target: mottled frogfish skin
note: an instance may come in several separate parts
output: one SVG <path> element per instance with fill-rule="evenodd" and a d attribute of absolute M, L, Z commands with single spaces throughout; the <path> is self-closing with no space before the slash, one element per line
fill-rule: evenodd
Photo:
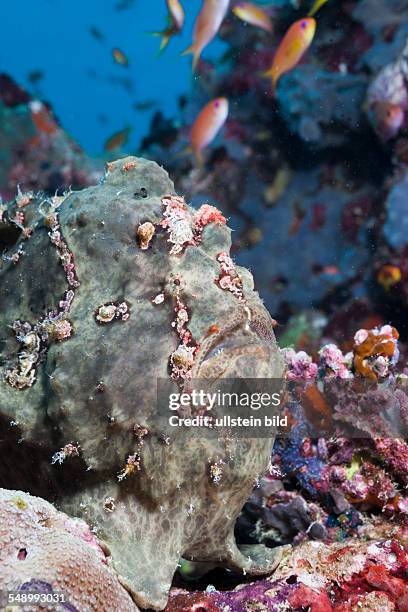
<path fill-rule="evenodd" d="M 166 171 L 151 161 L 130 157 L 109 164 L 100 185 L 50 198 L 22 193 L 1 212 L 0 243 L 5 252 L 0 264 L 0 431 L 8 441 L 0 470 L 0 486 L 22 489 L 56 502 L 65 513 L 85 519 L 109 549 L 115 570 L 138 606 L 161 610 L 166 604 L 169 589 L 181 556 L 208 567 L 222 566 L 250 574 L 269 573 L 279 561 L 279 552 L 260 546 L 238 548 L 234 536 L 234 522 L 259 477 L 267 468 L 273 439 L 190 436 L 179 430 L 166 437 L 155 419 L 158 379 L 171 380 L 175 391 L 188 387 L 195 378 L 218 379 L 239 377 L 282 378 L 284 362 L 274 339 L 271 319 L 254 288 L 251 274 L 230 259 L 231 233 L 221 212 L 207 204 L 194 211 L 176 193 Z"/>

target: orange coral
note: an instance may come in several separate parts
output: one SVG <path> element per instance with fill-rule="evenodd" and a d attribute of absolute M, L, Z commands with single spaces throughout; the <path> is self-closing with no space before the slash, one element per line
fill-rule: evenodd
<path fill-rule="evenodd" d="M 364 330 L 364 339 L 356 340 L 353 347 L 354 357 L 354 366 L 356 373 L 364 377 L 376 380 L 378 376 L 368 360 L 374 357 L 381 357 L 392 358 L 396 348 L 395 340 L 399 339 L 399 333 L 394 327 L 390 327 L 390 333 L 379 333 L 375 330 Z"/>
<path fill-rule="evenodd" d="M 329 427 L 332 423 L 332 410 L 323 394 L 319 390 L 316 384 L 310 384 L 305 387 L 303 397 L 303 407 L 305 410 L 309 420 L 312 423 L 317 427 Z"/>

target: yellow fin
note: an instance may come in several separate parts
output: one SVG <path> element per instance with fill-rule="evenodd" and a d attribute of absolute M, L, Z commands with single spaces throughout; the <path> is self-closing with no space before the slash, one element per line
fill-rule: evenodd
<path fill-rule="evenodd" d="M 179 158 L 186 156 L 190 156 L 193 155 L 197 166 L 201 168 L 204 164 L 204 158 L 201 150 L 194 150 L 194 149 L 190 144 L 179 151 L 175 156 L 176 159 Z"/>
<path fill-rule="evenodd" d="M 327 1 L 328 0 L 316 0 L 313 4 L 308 14 L 308 17 L 311 17 L 315 15 L 319 10 Z"/>
<path fill-rule="evenodd" d="M 159 50 L 157 54 L 158 57 L 163 51 L 164 51 L 168 44 L 174 32 L 169 29 L 166 29 L 166 30 L 154 32 L 147 32 L 147 34 L 152 36 L 161 37 L 162 41 L 161 39 Z"/>
<path fill-rule="evenodd" d="M 181 53 L 181 57 L 189 54 L 193 54 L 192 70 L 195 71 L 198 62 L 200 57 L 200 53 L 197 50 L 194 44 Z"/>
<path fill-rule="evenodd" d="M 177 159 L 184 157 L 188 155 L 192 155 L 193 154 L 193 150 L 192 146 L 189 145 L 185 147 L 181 149 L 181 150 L 174 154 L 174 158 Z"/>
<path fill-rule="evenodd" d="M 268 69 L 267 71 L 260 72 L 259 75 L 260 77 L 265 78 L 272 78 L 273 72 L 272 74 L 272 69 Z"/>
<path fill-rule="evenodd" d="M 272 90 L 273 95 L 275 95 L 277 82 L 278 82 L 279 77 L 273 68 L 271 68 L 266 71 L 259 73 L 259 76 L 263 78 L 267 78 L 271 80 Z"/>
<path fill-rule="evenodd" d="M 183 56 L 194 53 L 194 45 L 191 45 L 191 46 L 184 50 L 181 54 L 181 56 Z"/>
<path fill-rule="evenodd" d="M 195 150 L 197 151 L 193 151 L 196 164 L 198 168 L 202 168 L 204 165 L 204 159 L 203 154 L 201 150 Z"/>

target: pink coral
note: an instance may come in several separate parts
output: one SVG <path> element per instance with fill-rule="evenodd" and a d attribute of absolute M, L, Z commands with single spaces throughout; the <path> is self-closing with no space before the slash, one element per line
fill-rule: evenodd
<path fill-rule="evenodd" d="M 289 599 L 288 601 L 292 608 L 293 609 L 306 608 L 311 612 L 332 612 L 333 607 L 327 593 L 324 589 L 318 591 L 304 585 L 300 585 L 299 587 Z"/>
<path fill-rule="evenodd" d="M 405 485 L 408 485 L 408 445 L 404 440 L 385 438 L 376 438 L 374 442 L 377 450 L 384 463 L 389 466 L 398 477 L 403 481 Z"/>
<path fill-rule="evenodd" d="M 354 540 L 346 543 L 336 542 L 328 545 L 321 542 L 306 542 L 293 549 L 287 556 L 275 575 L 274 579 L 291 577 L 293 582 L 295 577 L 299 586 L 291 596 L 289 602 L 294 609 L 310 606 L 310 610 L 318 612 L 328 611 L 343 612 L 351 612 L 365 608 L 357 604 L 375 589 L 379 602 L 392 602 L 395 607 L 374 607 L 365 609 L 381 612 L 388 609 L 404 612 L 407 608 L 408 584 L 406 577 L 407 554 L 401 544 L 394 540 L 379 541 L 375 540 L 366 542 Z M 367 601 L 373 601 L 372 595 Z"/>
<path fill-rule="evenodd" d="M 343 379 L 351 378 L 352 375 L 347 366 L 345 357 L 340 349 L 334 344 L 327 344 L 322 347 L 319 352 L 322 367 L 326 368 L 326 373 L 330 375 L 330 370 L 335 377 Z"/>
<path fill-rule="evenodd" d="M 0 591 L 24 591 L 48 593 L 62 593 L 73 610 L 81 610 L 91 612 L 106 610 L 107 601 L 114 610 L 138 611 L 138 609 L 125 589 L 121 586 L 119 578 L 109 566 L 106 554 L 84 521 L 70 518 L 58 511 L 48 502 L 21 492 L 0 489 Z"/>
<path fill-rule="evenodd" d="M 304 351 L 297 352 L 292 349 L 287 349 L 283 351 L 288 366 L 287 375 L 287 380 L 313 380 L 317 377 L 318 368 L 317 364 L 313 363 L 312 358 Z"/>

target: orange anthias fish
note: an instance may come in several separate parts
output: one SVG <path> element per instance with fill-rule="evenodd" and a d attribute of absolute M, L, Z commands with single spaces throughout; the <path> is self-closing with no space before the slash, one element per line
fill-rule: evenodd
<path fill-rule="evenodd" d="M 37 100 L 34 100 L 29 103 L 29 106 L 32 120 L 36 129 L 39 134 L 44 134 L 50 136 L 54 134 L 58 130 L 58 126 L 56 122 L 53 118 L 51 113 L 43 103 Z"/>
<path fill-rule="evenodd" d="M 110 152 L 120 148 L 127 142 L 131 129 L 130 127 L 127 127 L 115 133 L 110 137 L 106 141 L 104 145 L 104 150 Z"/>
<path fill-rule="evenodd" d="M 229 5 L 229 0 L 205 0 L 194 25 L 193 44 L 181 55 L 193 54 L 193 71 L 196 68 L 198 61 L 203 50 L 207 45 L 216 35 L 227 12 Z"/>
<path fill-rule="evenodd" d="M 392 287 L 400 282 L 401 278 L 401 271 L 399 267 L 392 265 L 384 265 L 379 271 L 377 276 L 377 280 L 380 285 L 387 291 Z"/>
<path fill-rule="evenodd" d="M 238 18 L 245 22 L 270 32 L 272 31 L 272 22 L 270 16 L 259 6 L 253 4 L 249 2 L 239 2 L 233 7 L 232 11 Z"/>
<path fill-rule="evenodd" d="M 184 22 L 185 16 L 183 8 L 179 0 L 166 0 L 167 5 L 169 14 L 169 24 L 167 28 L 160 32 L 154 32 L 153 34 L 156 36 L 161 36 L 162 40 L 160 45 L 159 52 L 163 51 L 167 46 L 170 40 L 173 35 L 179 33 L 182 29 Z"/>
<path fill-rule="evenodd" d="M 328 266 L 324 266 L 322 270 L 322 273 L 329 276 L 334 276 L 340 273 L 340 269 L 335 265 L 326 265 Z"/>
<path fill-rule="evenodd" d="M 269 70 L 262 75 L 272 79 L 273 90 L 275 90 L 278 81 L 281 76 L 294 68 L 301 59 L 313 40 L 316 28 L 316 21 L 312 18 L 308 17 L 297 21 L 289 28 L 282 40 L 275 55 L 272 65 Z"/>
<path fill-rule="evenodd" d="M 396 136 L 404 122 L 405 113 L 401 106 L 393 104 L 387 101 L 378 101 L 373 106 L 373 112 L 375 127 L 376 130 L 381 139 L 385 142 Z"/>
<path fill-rule="evenodd" d="M 112 51 L 112 56 L 115 62 L 119 64 L 126 67 L 130 64 L 129 63 L 127 56 L 118 48 L 114 48 Z"/>
<path fill-rule="evenodd" d="M 215 137 L 226 121 L 228 114 L 229 104 L 227 99 L 221 97 L 210 101 L 200 112 L 193 125 L 190 136 L 191 145 L 196 159 L 199 164 L 203 163 L 202 151 Z"/>

